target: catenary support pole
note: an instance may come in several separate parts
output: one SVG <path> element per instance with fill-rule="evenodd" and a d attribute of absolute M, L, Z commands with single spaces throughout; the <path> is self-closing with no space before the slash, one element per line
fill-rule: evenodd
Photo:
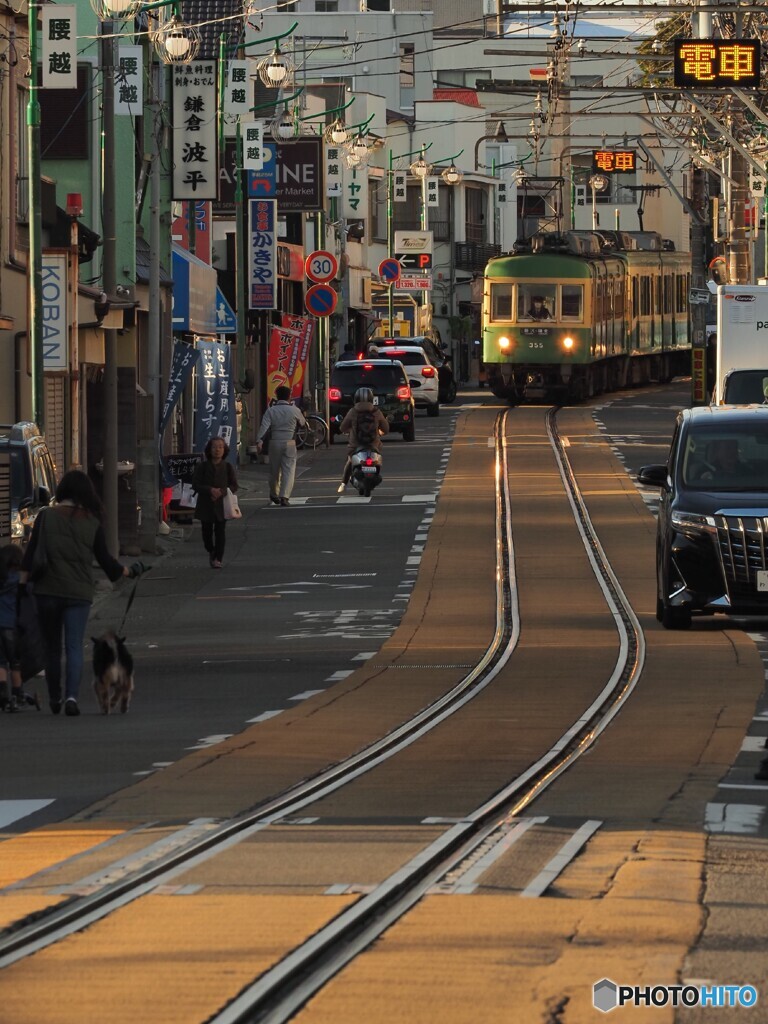
<path fill-rule="evenodd" d="M 30 72 L 27 109 L 26 113 L 29 178 L 29 218 L 30 226 L 28 267 L 29 281 L 30 339 L 32 388 L 32 417 L 43 433 L 45 428 L 43 370 L 42 253 L 41 149 L 40 144 L 40 128 L 41 116 L 38 92 L 38 19 L 40 3 L 30 0 L 28 7 L 28 16 Z"/>
<path fill-rule="evenodd" d="M 116 224 L 114 91 L 115 45 L 112 21 L 101 22 L 102 99 L 103 221 L 104 244 L 102 270 L 103 289 L 109 300 L 114 300 L 116 292 Z M 115 557 L 119 552 L 118 513 L 118 386 L 117 363 L 117 330 L 104 329 L 105 342 L 103 388 L 103 423 L 104 427 L 102 495 L 105 517 L 104 524 L 108 549 Z"/>

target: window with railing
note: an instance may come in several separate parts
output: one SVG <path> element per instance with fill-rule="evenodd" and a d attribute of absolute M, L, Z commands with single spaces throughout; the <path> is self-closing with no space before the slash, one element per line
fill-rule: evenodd
<path fill-rule="evenodd" d="M 415 45 L 411 43 L 401 43 L 399 47 L 399 95 L 400 109 L 412 109 L 414 105 L 415 65 Z"/>

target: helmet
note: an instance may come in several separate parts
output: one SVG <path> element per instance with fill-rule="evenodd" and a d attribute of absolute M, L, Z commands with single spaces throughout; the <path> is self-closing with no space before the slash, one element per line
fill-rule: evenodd
<path fill-rule="evenodd" d="M 372 390 L 367 387 L 362 387 L 357 389 L 354 396 L 354 403 L 363 402 L 373 403 L 374 396 Z"/>

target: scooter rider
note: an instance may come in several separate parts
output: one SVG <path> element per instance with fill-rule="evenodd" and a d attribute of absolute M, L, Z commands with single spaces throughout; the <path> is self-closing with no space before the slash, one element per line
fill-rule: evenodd
<path fill-rule="evenodd" d="M 355 392 L 353 406 L 347 413 L 339 427 L 339 433 L 349 434 L 349 441 L 342 482 L 338 488 L 338 493 L 343 493 L 349 481 L 352 467 L 351 456 L 363 446 L 381 453 L 381 436 L 389 433 L 389 424 L 385 416 L 373 402 L 374 395 L 370 388 L 362 387 Z M 363 423 L 370 423 L 372 419 L 372 429 L 363 431 Z M 360 420 L 360 429 L 357 428 Z"/>

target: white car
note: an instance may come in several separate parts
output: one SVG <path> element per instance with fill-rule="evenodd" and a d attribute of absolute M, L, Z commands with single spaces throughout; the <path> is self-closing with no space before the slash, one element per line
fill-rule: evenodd
<path fill-rule="evenodd" d="M 417 408 L 425 408 L 429 416 L 439 416 L 439 388 L 438 371 L 422 347 L 418 346 L 386 345 L 386 348 L 381 347 L 375 355 L 377 359 L 386 358 L 398 361 L 403 364 L 410 383 L 412 395 Z"/>

